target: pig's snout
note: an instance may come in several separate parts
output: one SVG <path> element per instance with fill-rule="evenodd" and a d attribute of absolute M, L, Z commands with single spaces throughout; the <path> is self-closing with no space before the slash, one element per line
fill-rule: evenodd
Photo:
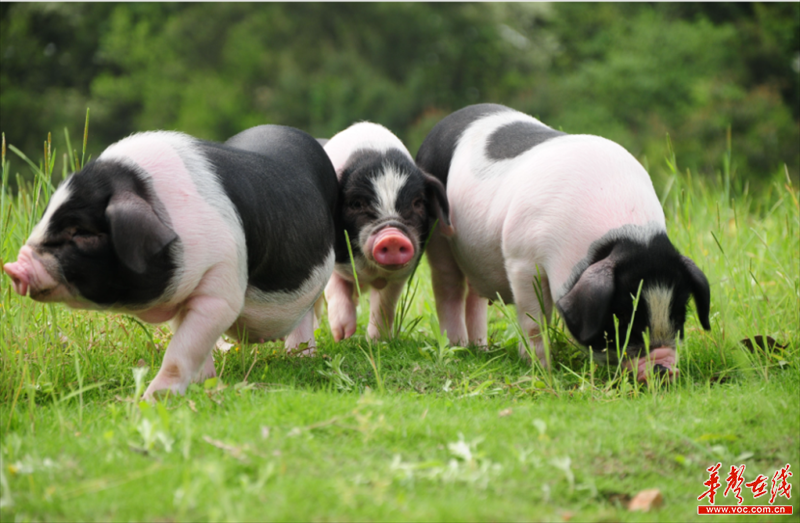
<path fill-rule="evenodd" d="M 667 377 L 672 380 L 678 371 L 675 367 L 676 352 L 674 348 L 670 347 L 662 347 L 651 350 L 649 357 L 644 356 L 634 360 L 625 360 L 624 365 L 632 371 L 637 372 L 637 380 L 640 382 L 646 382 L 650 374 L 655 378 L 662 377 Z"/>
<path fill-rule="evenodd" d="M 50 274 L 30 246 L 25 245 L 20 249 L 17 261 L 4 265 L 4 270 L 12 280 L 15 291 L 22 296 L 30 294 L 30 298 L 40 301 L 57 301 L 64 297 L 57 291 L 65 289 Z"/>
<path fill-rule="evenodd" d="M 18 261 L 16 262 L 8 263 L 4 265 L 4 271 L 12 280 L 15 292 L 22 296 L 26 296 L 29 288 L 30 280 L 26 270 L 22 264 Z"/>
<path fill-rule="evenodd" d="M 378 233 L 373 244 L 372 255 L 376 262 L 383 266 L 403 266 L 410 262 L 414 256 L 415 250 L 413 245 L 406 235 L 399 230 L 393 227 L 387 227 Z"/>

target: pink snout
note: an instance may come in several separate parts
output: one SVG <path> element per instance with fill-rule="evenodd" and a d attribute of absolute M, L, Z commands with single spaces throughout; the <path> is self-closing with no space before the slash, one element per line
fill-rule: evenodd
<path fill-rule="evenodd" d="M 24 245 L 20 250 L 17 261 L 4 265 L 4 270 L 11 279 L 16 292 L 23 296 L 30 294 L 30 298 L 40 301 L 62 301 L 66 296 L 64 286 L 59 284 L 48 272 L 31 247 Z"/>
<path fill-rule="evenodd" d="M 372 255 L 376 262 L 383 266 L 403 266 L 410 262 L 414 256 L 414 247 L 408 237 L 399 230 L 393 227 L 387 227 L 379 232 L 375 239 L 372 250 Z"/>
<path fill-rule="evenodd" d="M 22 296 L 26 296 L 29 288 L 30 280 L 26 271 L 21 263 L 17 261 L 18 262 L 8 263 L 3 266 L 5 272 L 12 280 L 15 292 Z"/>
<path fill-rule="evenodd" d="M 672 379 L 679 371 L 674 368 L 676 356 L 675 349 L 670 347 L 662 347 L 651 350 L 649 357 L 642 357 L 635 360 L 625 360 L 623 365 L 632 371 L 636 370 L 638 382 L 646 382 L 649 374 L 654 376 L 665 375 Z"/>

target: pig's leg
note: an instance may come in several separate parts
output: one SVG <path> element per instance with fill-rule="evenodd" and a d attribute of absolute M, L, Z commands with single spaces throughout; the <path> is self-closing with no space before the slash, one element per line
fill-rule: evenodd
<path fill-rule="evenodd" d="M 202 381 L 216 376 L 216 373 L 213 356 L 213 350 L 207 358 L 204 364 L 203 368 L 197 378 L 197 381 Z"/>
<path fill-rule="evenodd" d="M 452 254 L 448 240 L 436 230 L 428 244 L 426 252 L 431 270 L 432 284 L 441 332 L 446 332 L 450 343 L 454 345 L 466 345 L 469 340 L 465 320 L 465 277 Z"/>
<path fill-rule="evenodd" d="M 483 347 L 487 346 L 488 338 L 487 332 L 488 328 L 487 321 L 488 299 L 482 297 L 475 292 L 474 288 L 470 285 L 468 289 L 465 312 L 466 318 L 466 326 L 469 338 L 469 344 Z"/>
<path fill-rule="evenodd" d="M 314 336 L 314 308 L 312 307 L 303 317 L 297 326 L 289 335 L 285 341 L 285 347 L 287 351 L 297 349 L 303 343 L 308 343 L 307 347 L 299 354 L 306 356 L 314 355 L 316 346 Z"/>
<path fill-rule="evenodd" d="M 356 305 L 353 295 L 354 291 L 354 284 L 344 279 L 334 271 L 325 289 L 325 295 L 328 305 L 328 315 L 330 326 L 335 342 L 348 338 L 354 334 L 357 326 Z"/>
<path fill-rule="evenodd" d="M 550 367 L 546 357 L 545 348 L 540 329 L 540 324 L 543 324 L 545 317 L 549 321 L 551 317 L 552 303 L 548 281 L 543 272 L 541 276 L 542 301 L 545 309 L 543 312 L 534 285 L 534 280 L 539 278 L 535 266 L 526 260 L 509 260 L 506 265 L 517 310 L 518 320 L 523 332 L 526 333 L 539 361 L 546 368 Z M 530 362 L 530 357 L 521 339 L 519 346 L 520 358 Z"/>
<path fill-rule="evenodd" d="M 242 308 L 244 299 L 243 290 L 238 293 L 231 291 L 229 296 L 220 296 L 220 290 L 232 288 L 225 282 L 237 281 L 237 277 L 230 277 L 223 268 L 216 267 L 207 272 L 194 294 L 185 303 L 179 319 L 175 321 L 175 332 L 165 354 L 160 370 L 145 392 L 145 398 L 151 399 L 155 392 L 166 389 L 183 394 L 190 382 L 209 370 L 209 364 L 213 369 L 213 360 L 209 363 L 209 359 L 216 342 L 224 331 L 234 323 Z"/>
<path fill-rule="evenodd" d="M 401 281 L 389 282 L 383 289 L 378 290 L 373 287 L 371 290 L 370 303 L 370 318 L 367 332 L 370 339 L 390 338 L 392 334 L 392 329 L 396 305 L 405 284 L 405 280 Z"/>

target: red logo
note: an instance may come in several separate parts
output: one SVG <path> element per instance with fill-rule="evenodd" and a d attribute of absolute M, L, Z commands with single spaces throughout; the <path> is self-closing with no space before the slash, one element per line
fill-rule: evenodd
<path fill-rule="evenodd" d="M 715 503 L 716 490 L 720 487 L 718 470 L 721 466 L 721 463 L 717 463 L 716 465 L 708 468 L 707 470 L 710 474 L 709 479 L 703 483 L 709 489 L 696 499 L 701 500 L 707 496 L 711 505 Z"/>
<path fill-rule="evenodd" d="M 789 499 L 791 498 L 791 491 L 792 485 L 788 481 L 788 476 L 794 475 L 789 471 L 790 465 L 788 464 L 776 471 L 772 478 L 771 496 L 769 501 L 770 505 L 774 502 L 776 495 L 781 495 Z"/>
<path fill-rule="evenodd" d="M 742 483 L 744 482 L 744 472 L 746 465 L 742 464 L 739 468 L 732 466 L 726 480 L 727 486 L 722 496 L 727 496 L 728 492 L 732 490 L 739 504 L 741 505 L 743 501 L 741 494 Z"/>
<path fill-rule="evenodd" d="M 771 479 L 767 476 L 760 474 L 753 480 L 745 483 L 745 463 L 738 466 L 731 465 L 726 478 L 726 487 L 721 497 L 726 497 L 730 491 L 737 500 L 737 505 L 729 505 L 715 506 L 717 490 L 721 487 L 719 472 L 722 464 L 719 462 L 706 469 L 710 476 L 703 484 L 707 489 L 696 499 L 701 500 L 708 498 L 709 505 L 703 506 L 698 506 L 698 514 L 756 514 L 789 515 L 794 511 L 791 505 L 773 505 L 777 497 L 782 496 L 790 500 L 792 486 L 788 479 L 792 474 L 789 463 L 774 472 Z M 769 485 L 769 505 L 742 505 L 743 499 L 741 493 L 743 485 L 750 490 L 754 499 L 765 496 Z"/>

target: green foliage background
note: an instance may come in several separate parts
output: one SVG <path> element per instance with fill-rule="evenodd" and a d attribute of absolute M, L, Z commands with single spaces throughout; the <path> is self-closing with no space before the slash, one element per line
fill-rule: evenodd
<path fill-rule="evenodd" d="M 0 127 L 10 143 L 35 156 L 48 132 L 69 128 L 73 136 L 80 136 L 86 108 L 91 107 L 91 149 L 96 152 L 136 130 L 175 129 L 208 139 L 222 140 L 250 126 L 271 122 L 295 126 L 320 137 L 330 136 L 357 120 L 367 119 L 386 125 L 403 139 L 413 154 L 430 128 L 444 115 L 474 102 L 497 102 L 513 106 L 567 132 L 599 134 L 620 142 L 646 164 L 663 164 L 666 133 L 670 135 L 683 168 L 713 176 L 726 146 L 726 130 L 731 127 L 735 167 L 749 179 L 766 178 L 786 164 L 794 178 L 800 169 L 800 4 L 487 4 L 371 3 L 367 4 L 109 3 L 3 3 L 0 7 Z"/>

